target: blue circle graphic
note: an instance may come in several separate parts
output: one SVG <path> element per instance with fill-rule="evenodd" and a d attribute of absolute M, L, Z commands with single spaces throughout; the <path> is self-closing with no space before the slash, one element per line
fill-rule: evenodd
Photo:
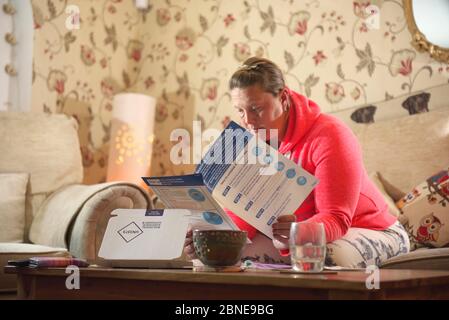
<path fill-rule="evenodd" d="M 276 163 L 275 167 L 277 171 L 282 171 L 284 169 L 285 165 L 283 162 L 280 161 Z"/>
<path fill-rule="evenodd" d="M 205 201 L 205 197 L 199 190 L 195 189 L 189 189 L 188 193 L 190 197 L 194 200 L 198 202 L 202 202 Z"/>
<path fill-rule="evenodd" d="M 296 171 L 293 169 L 288 169 L 286 172 L 286 174 L 287 178 L 291 179 L 295 177 L 296 175 Z"/>
<path fill-rule="evenodd" d="M 298 185 L 302 185 L 301 186 L 306 184 L 307 183 L 307 179 L 303 176 L 299 176 L 297 179 L 297 181 Z"/>
<path fill-rule="evenodd" d="M 270 155 L 265 155 L 264 158 L 264 162 L 265 164 L 269 164 L 273 161 L 273 157 Z"/>
<path fill-rule="evenodd" d="M 260 155 L 262 151 L 260 147 L 256 146 L 252 149 L 252 151 L 253 155 L 258 156 Z"/>
<path fill-rule="evenodd" d="M 203 213 L 203 218 L 209 223 L 215 225 L 219 225 L 223 223 L 223 220 L 221 216 L 213 212 L 210 212 L 206 211 L 204 212 Z"/>

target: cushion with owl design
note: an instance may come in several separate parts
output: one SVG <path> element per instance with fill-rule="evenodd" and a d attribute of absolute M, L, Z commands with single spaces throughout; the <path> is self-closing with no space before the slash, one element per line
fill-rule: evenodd
<path fill-rule="evenodd" d="M 421 246 L 432 247 L 444 247 L 449 246 L 449 167 L 432 176 L 415 188 L 396 203 L 401 212 L 399 219 L 402 223 L 409 234 L 412 248 L 423 247 Z"/>

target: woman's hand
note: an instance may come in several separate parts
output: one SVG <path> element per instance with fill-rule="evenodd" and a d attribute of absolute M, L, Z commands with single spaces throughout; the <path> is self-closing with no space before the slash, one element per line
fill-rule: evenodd
<path fill-rule="evenodd" d="M 289 248 L 289 244 L 290 228 L 292 223 L 296 221 L 296 215 L 282 215 L 277 218 L 277 222 L 273 223 L 272 227 L 274 239 L 273 240 L 273 245 L 279 250 L 284 250 Z"/>
<path fill-rule="evenodd" d="M 188 256 L 189 259 L 193 260 L 198 258 L 196 255 L 193 243 L 193 232 L 190 226 L 187 232 L 183 250 L 184 254 Z"/>

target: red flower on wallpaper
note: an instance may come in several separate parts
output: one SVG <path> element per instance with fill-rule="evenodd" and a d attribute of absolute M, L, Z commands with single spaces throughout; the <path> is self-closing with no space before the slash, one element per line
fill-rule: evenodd
<path fill-rule="evenodd" d="M 92 165 L 94 161 L 94 156 L 91 150 L 86 146 L 82 146 L 80 147 L 82 156 L 82 161 L 83 167 L 88 167 Z"/>
<path fill-rule="evenodd" d="M 326 83 L 326 90 L 325 95 L 326 93 L 326 99 L 332 104 L 334 104 L 340 102 L 345 96 L 344 89 L 340 84 L 333 82 L 329 83 Z"/>
<path fill-rule="evenodd" d="M 168 110 L 167 105 L 163 103 L 159 103 L 156 107 L 156 112 L 155 116 L 156 122 L 160 122 L 158 123 L 165 121 L 168 116 Z"/>
<path fill-rule="evenodd" d="M 162 8 L 157 10 L 157 21 L 158 25 L 163 26 L 167 25 L 171 19 L 171 15 L 169 10 L 165 8 Z"/>
<path fill-rule="evenodd" d="M 304 21 L 299 21 L 297 24 L 295 31 L 297 34 L 304 35 L 306 33 L 307 29 L 307 20 L 302 20 Z"/>
<path fill-rule="evenodd" d="M 47 85 L 50 91 L 55 91 L 59 94 L 60 94 L 64 93 L 65 87 L 65 83 L 67 79 L 67 78 L 66 74 L 61 71 L 57 70 L 52 70 L 49 74 L 47 80 Z"/>
<path fill-rule="evenodd" d="M 217 94 L 217 88 L 215 87 L 209 87 L 207 93 L 207 98 L 210 100 L 214 100 L 216 98 Z"/>
<path fill-rule="evenodd" d="M 55 84 L 55 87 L 54 87 L 57 93 L 60 94 L 64 93 L 65 87 L 65 81 L 61 80 L 57 80 Z"/>
<path fill-rule="evenodd" d="M 360 27 L 359 30 L 361 32 L 368 32 L 368 28 L 365 22 L 363 22 Z"/>
<path fill-rule="evenodd" d="M 413 59 L 409 58 L 408 59 L 401 61 L 401 68 L 397 71 L 401 74 L 405 76 L 411 73 L 412 71 L 412 60 Z"/>
<path fill-rule="evenodd" d="M 112 98 L 116 93 L 120 91 L 120 87 L 115 79 L 111 77 L 105 77 L 101 82 L 101 90 L 103 94 L 106 98 Z"/>
<path fill-rule="evenodd" d="M 237 61 L 242 62 L 251 56 L 251 53 L 250 48 L 248 44 L 239 42 L 234 44 L 234 57 L 235 57 Z"/>
<path fill-rule="evenodd" d="M 228 14 L 224 19 L 225 20 L 223 20 L 226 27 L 227 27 L 235 21 L 235 19 L 233 15 L 232 14 Z"/>
<path fill-rule="evenodd" d="M 360 98 L 361 94 L 361 92 L 359 88 L 355 87 L 351 92 L 351 96 L 354 100 L 358 100 Z"/>
<path fill-rule="evenodd" d="M 138 62 L 141 60 L 143 48 L 144 48 L 144 44 L 140 41 L 136 40 L 129 40 L 127 48 L 127 54 L 129 59 L 133 59 L 134 61 Z"/>
<path fill-rule="evenodd" d="M 32 5 L 33 11 L 32 9 L 33 15 L 34 25 L 34 29 L 38 29 L 42 27 L 42 26 L 45 22 L 44 16 L 40 8 L 36 5 Z"/>
<path fill-rule="evenodd" d="M 135 49 L 134 49 L 131 55 L 132 59 L 133 59 L 137 62 L 140 61 L 141 57 L 141 50 Z"/>
<path fill-rule="evenodd" d="M 102 68 L 106 68 L 107 66 L 107 59 L 105 58 L 103 58 L 100 60 L 100 64 Z"/>
<path fill-rule="evenodd" d="M 112 14 L 115 14 L 117 10 L 116 10 L 115 6 L 111 5 L 108 7 L 108 12 Z"/>
<path fill-rule="evenodd" d="M 353 10 L 355 15 L 363 19 L 366 19 L 369 15 L 370 17 L 371 13 L 367 8 L 371 5 L 371 1 L 358 0 L 353 2 Z"/>
<path fill-rule="evenodd" d="M 196 38 L 196 36 L 194 30 L 186 27 L 178 32 L 175 39 L 177 47 L 182 50 L 187 50 L 193 46 L 195 42 Z"/>
<path fill-rule="evenodd" d="M 317 51 L 315 55 L 314 54 L 313 58 L 315 62 L 315 65 L 317 65 L 322 61 L 327 58 L 320 49 L 319 51 Z"/>
<path fill-rule="evenodd" d="M 150 89 L 148 88 L 152 86 L 156 83 L 155 82 L 151 76 L 149 76 L 145 81 L 145 85 L 146 89 Z"/>
<path fill-rule="evenodd" d="M 212 78 L 204 80 L 200 91 L 201 98 L 204 100 L 215 100 L 217 96 L 217 89 L 219 85 L 219 80 L 215 78 Z"/>
<path fill-rule="evenodd" d="M 392 56 L 390 61 L 389 68 L 390 73 L 394 76 L 400 74 L 403 76 L 407 76 L 412 72 L 413 68 L 413 61 L 416 55 L 414 51 L 408 49 L 404 49 L 399 51 L 394 52 Z"/>
<path fill-rule="evenodd" d="M 93 49 L 88 46 L 81 45 L 81 59 L 84 64 L 88 66 L 89 66 L 93 65 L 96 61 L 95 54 L 93 50 Z"/>
<path fill-rule="evenodd" d="M 181 54 L 179 58 L 179 61 L 184 62 L 188 60 L 189 56 L 186 54 Z"/>
<path fill-rule="evenodd" d="M 300 11 L 296 13 L 295 13 L 290 17 L 290 21 L 288 25 L 288 30 L 290 35 L 298 34 L 300 35 L 304 35 L 307 31 L 308 25 L 308 21 L 310 18 L 310 13 L 306 11 Z"/>

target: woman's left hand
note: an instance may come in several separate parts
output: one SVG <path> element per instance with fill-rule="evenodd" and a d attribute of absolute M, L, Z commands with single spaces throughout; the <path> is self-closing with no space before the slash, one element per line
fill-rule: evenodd
<path fill-rule="evenodd" d="M 277 218 L 277 222 L 273 223 L 272 227 L 274 239 L 273 240 L 273 245 L 279 250 L 289 249 L 289 242 L 290 228 L 292 223 L 296 221 L 296 215 L 282 215 Z"/>

